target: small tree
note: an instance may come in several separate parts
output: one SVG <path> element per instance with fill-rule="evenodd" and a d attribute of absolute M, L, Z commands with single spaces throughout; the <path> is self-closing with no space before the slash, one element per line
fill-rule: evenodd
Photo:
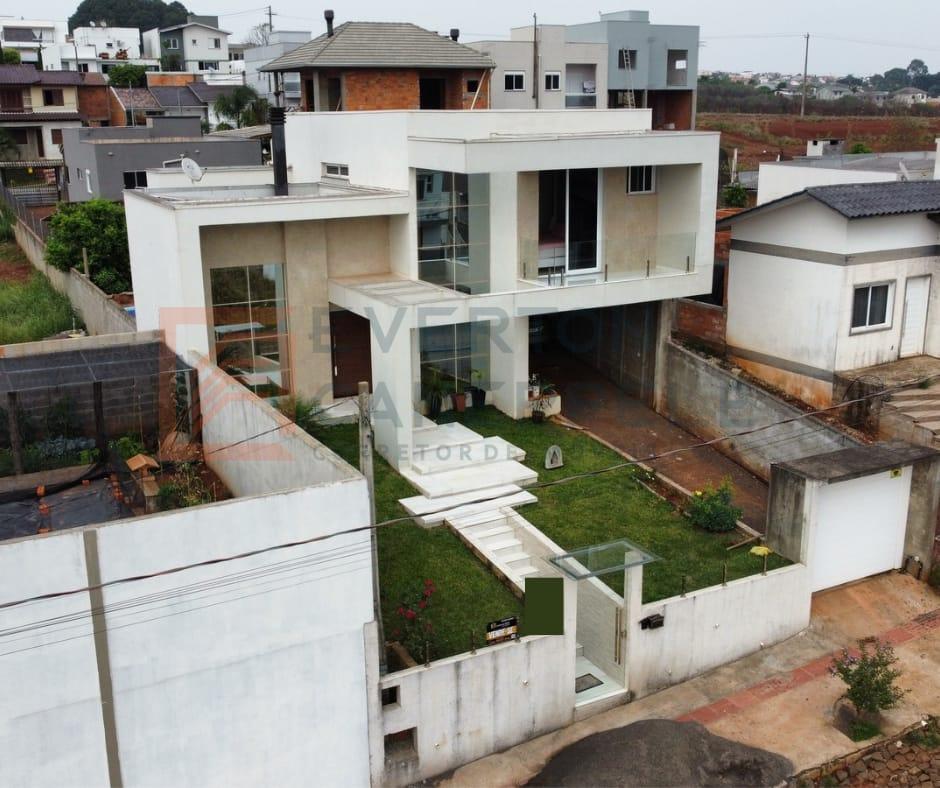
<path fill-rule="evenodd" d="M 21 63 L 21 58 L 20 53 L 15 49 L 7 48 L 2 51 L 2 64 L 9 65 L 17 65 Z"/>
<path fill-rule="evenodd" d="M 727 184 L 722 191 L 722 201 L 726 207 L 737 208 L 743 208 L 747 206 L 747 193 L 744 187 L 738 182 Z"/>
<path fill-rule="evenodd" d="M 19 147 L 8 129 L 0 128 L 0 160 L 12 161 L 20 158 Z"/>
<path fill-rule="evenodd" d="M 849 152 L 851 154 L 868 154 L 873 152 L 870 146 L 863 142 L 856 142 L 850 147 Z"/>
<path fill-rule="evenodd" d="M 733 530 L 742 515 L 742 510 L 734 506 L 732 500 L 732 487 L 729 479 L 724 479 L 718 488 L 707 487 L 702 491 L 695 491 L 688 509 L 689 516 L 693 524 L 711 532 L 725 532 Z"/>
<path fill-rule="evenodd" d="M 144 66 L 127 63 L 121 63 L 110 68 L 107 74 L 110 83 L 118 87 L 146 87 L 146 69 Z"/>
<path fill-rule="evenodd" d="M 875 641 L 859 641 L 859 655 L 852 655 L 847 649 L 843 649 L 842 654 L 833 660 L 830 669 L 833 675 L 839 676 L 847 686 L 846 696 L 860 713 L 876 714 L 880 711 L 896 707 L 906 692 L 895 685 L 896 679 L 901 675 L 900 671 L 892 667 L 898 661 L 890 644 Z"/>
<path fill-rule="evenodd" d="M 257 92 L 250 86 L 243 85 L 234 88 L 231 92 L 219 94 L 212 106 L 218 116 L 234 123 L 237 128 L 247 125 L 245 121 L 253 103 L 259 100 Z"/>
<path fill-rule="evenodd" d="M 86 202 L 76 203 L 60 203 L 49 222 L 50 231 L 47 241 L 46 258 L 49 263 L 63 271 L 82 266 L 82 248 L 87 249 L 91 280 L 106 293 L 116 293 L 132 289 L 125 215 L 121 204 L 102 199 L 94 199 Z"/>

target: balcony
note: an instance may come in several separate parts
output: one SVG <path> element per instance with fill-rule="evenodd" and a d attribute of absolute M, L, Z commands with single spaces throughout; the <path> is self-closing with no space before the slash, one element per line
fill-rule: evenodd
<path fill-rule="evenodd" d="M 532 288 L 559 288 L 666 277 L 695 273 L 696 233 L 682 233 L 651 236 L 636 236 L 624 239 L 604 238 L 599 245 L 595 242 L 560 244 L 539 244 L 535 241 L 523 241 L 520 257 L 519 281 Z"/>

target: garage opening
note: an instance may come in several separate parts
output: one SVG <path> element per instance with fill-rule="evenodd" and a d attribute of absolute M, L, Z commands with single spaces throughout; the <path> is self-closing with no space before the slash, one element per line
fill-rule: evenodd
<path fill-rule="evenodd" d="M 530 318 L 530 373 L 538 375 L 542 381 L 555 384 L 562 389 L 562 407 L 564 412 L 566 398 L 579 396 L 578 389 L 590 385 L 592 379 L 603 378 L 650 407 L 653 403 L 657 329 L 659 317 L 659 303 L 650 303 L 583 310 L 539 316 Z"/>

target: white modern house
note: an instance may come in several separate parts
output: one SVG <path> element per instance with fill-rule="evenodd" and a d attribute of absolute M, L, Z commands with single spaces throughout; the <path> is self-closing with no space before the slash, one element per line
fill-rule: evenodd
<path fill-rule="evenodd" d="M 651 310 L 649 340 L 655 345 L 659 302 L 711 290 L 718 134 L 652 131 L 650 109 L 576 113 L 561 111 L 291 113 L 285 126 L 290 182 L 275 186 L 239 185 L 138 190 L 125 193 L 138 325 L 141 329 L 165 326 L 169 345 L 204 352 L 244 383 L 269 397 L 295 392 L 328 403 L 354 393 L 357 381 L 371 379 L 377 399 L 376 428 L 378 449 L 398 468 L 412 464 L 414 413 L 424 411 L 434 385 L 484 388 L 489 402 L 516 419 L 529 413 L 529 320 L 537 315 L 622 308 Z M 258 293 L 231 290 L 229 279 L 246 270 L 268 282 Z M 645 359 L 644 372 L 654 386 L 655 359 Z"/>
<path fill-rule="evenodd" d="M 273 30 L 268 33 L 267 41 L 264 45 L 246 47 L 244 51 L 244 64 L 245 84 L 252 87 L 272 105 L 276 104 L 274 74 L 260 71 L 263 66 L 295 49 L 311 39 L 311 31 L 291 31 Z M 291 107 L 299 107 L 301 100 L 301 78 L 299 72 L 281 74 L 282 106 Z"/>
<path fill-rule="evenodd" d="M 67 28 L 65 21 L 42 20 L 6 17 L 0 17 L 0 44 L 5 49 L 15 49 L 20 55 L 22 63 L 38 65 L 40 61 L 40 51 L 44 59 L 48 48 L 55 48 L 66 41 Z"/>
<path fill-rule="evenodd" d="M 231 69 L 228 44 L 229 32 L 219 28 L 218 17 L 190 15 L 185 23 L 164 28 L 154 28 L 143 33 L 142 38 L 145 57 L 159 60 L 163 70 L 196 73 L 222 71 L 227 71 Z"/>
<path fill-rule="evenodd" d="M 93 25 L 85 27 L 78 27 L 74 29 L 69 40 L 43 50 L 43 61 L 46 69 L 107 73 L 113 65 L 124 64 L 142 65 L 150 70 L 159 70 L 160 64 L 158 58 L 143 58 L 142 53 L 140 32 L 138 28 L 124 28 Z"/>
<path fill-rule="evenodd" d="M 832 402 L 834 381 L 839 374 L 918 355 L 940 356 L 940 289 L 937 284 L 940 267 L 940 180 L 813 186 L 719 221 L 718 228 L 732 231 L 728 279 L 726 340 L 729 354 L 737 364 L 758 377 L 811 404 L 827 406 Z"/>

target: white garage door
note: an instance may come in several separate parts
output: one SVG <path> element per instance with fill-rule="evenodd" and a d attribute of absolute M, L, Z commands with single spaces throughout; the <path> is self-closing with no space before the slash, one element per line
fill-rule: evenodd
<path fill-rule="evenodd" d="M 900 567 L 903 559 L 903 548 L 911 481 L 911 468 L 907 467 L 896 474 L 890 471 L 871 476 L 823 485 L 818 493 L 815 525 L 807 557 L 810 566 L 813 591 L 825 589 Z"/>
<path fill-rule="evenodd" d="M 909 277 L 906 282 L 904 308 L 900 346 L 900 358 L 924 354 L 925 335 L 926 331 L 930 281 L 930 276 Z"/>

